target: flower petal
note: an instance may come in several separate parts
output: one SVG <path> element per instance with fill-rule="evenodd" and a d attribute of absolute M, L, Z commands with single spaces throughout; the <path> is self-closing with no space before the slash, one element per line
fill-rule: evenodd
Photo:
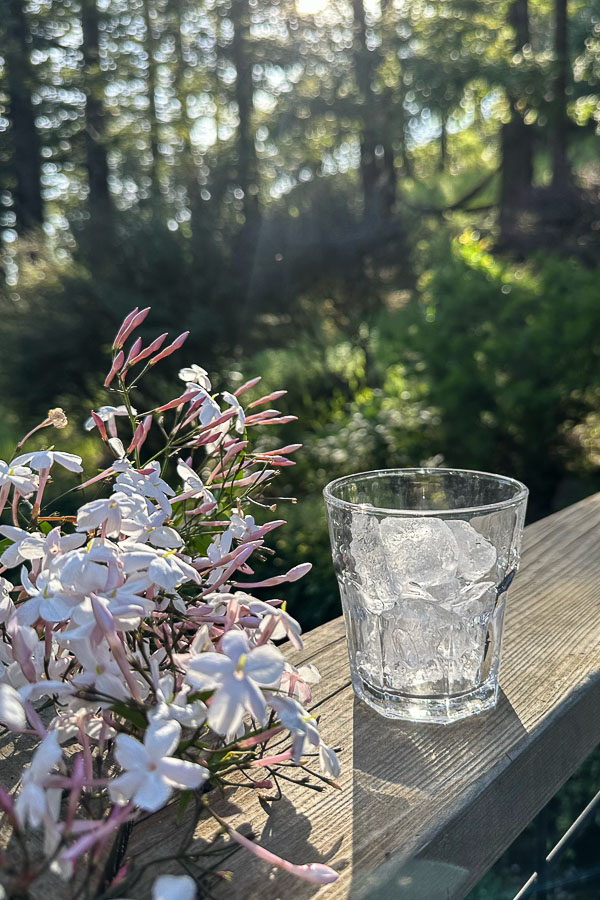
<path fill-rule="evenodd" d="M 222 652 L 228 656 L 237 665 L 239 658 L 242 654 L 248 654 L 249 650 L 248 639 L 244 632 L 236 630 L 229 630 L 223 637 L 220 645 Z"/>
<path fill-rule="evenodd" d="M 161 875 L 155 880 L 152 890 L 152 900 L 195 900 L 197 894 L 195 882 L 190 876 L 186 875 L 181 876 L 167 875 Z"/>
<path fill-rule="evenodd" d="M 143 772 L 131 770 L 126 772 L 109 782 L 108 788 L 110 796 L 113 802 L 121 804 L 125 804 L 129 801 L 142 785 L 145 777 Z"/>
<path fill-rule="evenodd" d="M 119 734 L 116 739 L 115 746 L 115 757 L 117 761 L 124 769 L 139 770 L 147 763 L 148 758 L 148 754 L 145 747 L 137 740 L 128 734 Z"/>
<path fill-rule="evenodd" d="M 166 756 L 170 756 L 177 746 L 181 736 L 181 727 L 178 722 L 173 721 L 161 722 L 160 720 L 151 724 L 146 732 L 144 744 L 150 758 L 157 762 Z"/>
<path fill-rule="evenodd" d="M 282 654 L 275 646 L 265 645 L 256 648 L 249 654 L 248 659 L 244 667 L 245 674 L 253 679 L 260 684 L 271 685 L 277 684 L 283 674 L 285 662 Z"/>
<path fill-rule="evenodd" d="M 197 788 L 205 782 L 209 776 L 208 770 L 204 767 L 195 763 L 171 757 L 167 757 L 162 759 L 158 765 L 158 772 L 173 786 L 179 788 Z"/>
<path fill-rule="evenodd" d="M 133 797 L 134 802 L 140 807 L 150 812 L 155 812 L 166 804 L 173 790 L 160 775 L 158 772 L 148 773 Z"/>
<path fill-rule="evenodd" d="M 243 683 L 232 678 L 227 681 L 226 685 L 219 689 L 213 697 L 210 704 L 207 720 L 208 725 L 218 734 L 225 735 L 236 730 L 242 722 L 246 694 Z"/>
<path fill-rule="evenodd" d="M 12 731 L 21 731 L 27 728 L 27 722 L 21 698 L 16 690 L 11 686 L 7 684 L 0 684 L 0 722 Z"/>

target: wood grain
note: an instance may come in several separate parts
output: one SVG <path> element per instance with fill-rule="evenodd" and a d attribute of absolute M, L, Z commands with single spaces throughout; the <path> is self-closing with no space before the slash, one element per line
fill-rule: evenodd
<path fill-rule="evenodd" d="M 495 710 L 447 727 L 386 721 L 356 699 L 350 685 L 343 623 L 340 618 L 307 634 L 304 651 L 287 654 L 294 663 L 315 662 L 324 678 L 314 691 L 314 712 L 321 717 L 323 740 L 340 750 L 342 791 L 313 792 L 289 783 L 285 799 L 273 805 L 270 817 L 262 810 L 255 793 L 238 788 L 213 801 L 214 808 L 245 834 L 252 832 L 261 844 L 297 863 L 322 861 L 334 866 L 341 873 L 338 882 L 325 888 L 308 885 L 262 863 L 236 845 L 214 867 L 233 872 L 233 882 L 219 882 L 210 895 L 231 900 L 299 900 L 323 896 L 330 900 L 450 900 L 463 897 L 597 744 L 600 735 L 600 494 L 526 528 L 522 567 L 508 595 L 499 705 Z M 130 896 L 145 900 L 157 871 L 182 871 L 158 860 L 173 853 L 181 843 L 186 822 L 178 824 L 172 807 L 146 819 L 134 829 L 129 848 L 148 868 Z M 212 819 L 199 824 L 195 837 L 200 843 L 212 839 L 218 829 Z"/>
<path fill-rule="evenodd" d="M 324 888 L 307 885 L 261 863 L 239 848 L 219 865 L 233 872 L 234 880 L 214 890 L 215 897 L 301 900 L 311 897 L 381 900 L 462 898 L 600 740 L 600 494 L 526 528 L 522 566 L 508 597 L 499 706 L 493 712 L 446 727 L 385 721 L 355 698 L 350 683 L 341 618 L 307 634 L 304 652 L 289 655 L 296 662 L 314 661 L 324 676 L 315 693 L 315 711 L 322 716 L 321 729 L 326 742 L 341 749 L 343 791 L 315 794 L 290 784 L 287 796 L 267 818 L 253 794 L 239 789 L 214 805 L 218 811 L 227 810 L 235 825 L 253 833 L 262 844 L 296 862 L 324 861 L 341 871 L 338 883 Z M 148 858 L 176 844 L 177 829 L 164 838 L 172 813 L 166 811 L 135 829 L 131 850 L 148 847 Z M 197 832 L 198 840 L 210 839 L 217 831 L 211 822 L 201 822 Z M 141 882 L 139 898 L 147 896 L 148 885 Z"/>

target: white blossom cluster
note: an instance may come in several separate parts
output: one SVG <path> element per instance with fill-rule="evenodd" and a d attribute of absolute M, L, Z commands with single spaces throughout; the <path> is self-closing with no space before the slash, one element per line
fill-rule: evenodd
<path fill-rule="evenodd" d="M 264 551 L 266 537 L 282 520 L 259 523 L 246 510 L 250 501 L 267 510 L 256 498 L 298 445 L 252 453 L 248 429 L 291 419 L 265 406 L 284 392 L 276 392 L 242 407 L 239 397 L 257 384 L 257 378 L 232 393 L 213 395 L 207 373 L 197 365 L 180 370 L 184 393 L 141 416 L 132 405 L 126 379 L 134 365 L 143 365 L 142 374 L 183 344 L 184 334 L 163 350 L 164 335 L 144 349 L 138 337 L 125 357 L 123 345 L 148 312 L 134 310 L 125 320 L 114 343 L 113 362 L 105 384 L 117 382 L 123 403 L 94 410 L 85 428 L 97 428 L 113 462 L 78 488 L 94 495 L 71 517 L 44 516 L 44 498 L 55 465 L 80 474 L 83 461 L 76 454 L 48 449 L 22 453 L 7 463 L 0 460 L 0 509 L 13 523 L 0 525 L 0 722 L 14 732 L 35 734 L 40 739 L 14 798 L 1 790 L 0 802 L 15 830 L 44 829 L 44 853 L 53 870 L 70 880 L 80 861 L 100 852 L 123 824 L 165 806 L 177 791 L 205 792 L 210 782 L 217 784 L 224 768 L 218 748 L 246 748 L 251 767 L 300 763 L 306 754 L 318 756 L 324 780 L 336 779 L 340 767 L 334 751 L 323 743 L 313 717 L 305 710 L 318 674 L 312 665 L 296 669 L 273 642 L 286 637 L 296 649 L 302 647 L 299 625 L 279 600 L 257 598 L 250 591 L 298 579 L 311 568 L 307 563 L 270 578 L 257 578 L 249 560 Z M 156 897 L 192 896 L 189 877 L 162 876 L 155 885 Z M 281 859 L 281 865 L 312 882 L 325 883 L 337 876 L 325 865 L 294 866 Z M 83 798 L 104 798 L 104 815 L 90 819 Z M 63 411 L 53 410 L 39 427 L 66 425 Z M 154 445 L 158 426 L 169 436 L 161 452 Z M 275 757 L 263 747 L 274 734 L 279 741 Z M 254 844 L 249 849 L 273 863 L 273 856 Z M 229 828 L 230 837 L 245 845 L 243 837 Z M 143 446 L 152 446 L 148 460 L 142 461 Z M 132 431 L 129 443 L 122 437 L 125 425 Z"/>

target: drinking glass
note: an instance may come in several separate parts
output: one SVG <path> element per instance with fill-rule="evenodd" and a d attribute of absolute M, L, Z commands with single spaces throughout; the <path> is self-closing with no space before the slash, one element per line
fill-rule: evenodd
<path fill-rule="evenodd" d="M 346 626 L 351 675 L 355 694 L 385 717 L 429 722 L 448 723 L 496 706 L 506 592 L 518 567 L 528 491 L 523 484 L 509 477 L 469 470 L 430 468 L 380 470 L 347 476 L 331 482 L 324 490 L 335 572 L 338 580 Z"/>

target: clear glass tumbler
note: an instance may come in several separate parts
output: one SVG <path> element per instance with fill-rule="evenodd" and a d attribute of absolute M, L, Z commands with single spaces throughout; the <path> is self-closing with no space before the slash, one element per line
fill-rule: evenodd
<path fill-rule="evenodd" d="M 446 723 L 486 710 L 496 705 L 506 592 L 518 567 L 528 491 L 522 483 L 510 478 L 477 471 L 434 468 L 380 470 L 348 476 L 332 481 L 324 490 L 335 571 L 338 580 L 346 624 L 351 675 L 356 695 L 387 718 Z"/>

